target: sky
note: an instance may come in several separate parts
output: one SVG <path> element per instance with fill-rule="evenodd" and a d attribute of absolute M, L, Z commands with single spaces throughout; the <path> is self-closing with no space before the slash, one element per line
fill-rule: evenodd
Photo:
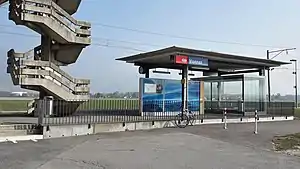
<path fill-rule="evenodd" d="M 92 43 L 105 46 L 92 45 L 85 48 L 76 63 L 63 68 L 74 77 L 91 79 L 91 92 L 138 91 L 138 80 L 140 76 L 137 71 L 138 67 L 115 60 L 117 58 L 159 49 L 171 46 L 177 46 L 235 54 L 261 58 L 266 58 L 266 50 L 296 47 L 298 50 L 293 51 L 279 55 L 275 60 L 286 61 L 293 59 L 299 59 L 300 41 L 300 0 L 294 0 L 254 0 L 250 1 L 230 0 L 187 0 L 153 0 L 149 1 L 143 0 L 82 0 L 82 4 L 74 17 L 79 20 L 91 21 L 92 25 Z M 39 35 L 23 26 L 18 26 L 8 19 L 8 8 L 0 8 L 0 71 L 0 90 L 17 91 L 19 87 L 13 87 L 10 77 L 6 72 L 6 52 L 13 47 L 16 51 L 25 52 L 40 44 Z M 293 94 L 294 78 L 292 74 L 293 64 L 280 69 L 276 69 L 271 72 L 272 93 Z M 172 75 L 163 75 L 151 74 L 150 77 L 179 79 L 178 72 L 172 71 Z M 175 38 L 171 35 L 194 38 L 199 40 L 193 40 L 186 38 Z M 143 32 L 153 32 L 166 35 L 162 36 Z M 130 31 L 134 29 L 143 31 Z M 31 36 L 20 36 L 25 34 Z M 229 43 L 218 43 L 220 42 L 231 42 Z M 231 44 L 239 43 L 244 45 Z"/>

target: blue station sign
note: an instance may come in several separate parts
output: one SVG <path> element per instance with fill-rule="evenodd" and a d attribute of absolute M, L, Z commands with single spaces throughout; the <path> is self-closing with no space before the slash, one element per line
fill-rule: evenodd
<path fill-rule="evenodd" d="M 199 57 L 193 57 L 189 56 L 188 60 L 188 64 L 190 65 L 201 66 L 208 66 L 208 60 L 207 58 Z"/>

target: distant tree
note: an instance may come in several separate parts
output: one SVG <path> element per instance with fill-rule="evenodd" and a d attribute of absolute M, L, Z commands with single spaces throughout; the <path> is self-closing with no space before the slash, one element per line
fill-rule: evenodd
<path fill-rule="evenodd" d="M 281 98 L 281 94 L 280 93 L 276 93 L 278 94 L 274 95 L 274 99 L 277 100 L 279 100 Z"/>
<path fill-rule="evenodd" d="M 101 93 L 97 93 L 93 96 L 96 98 L 102 98 L 103 96 L 103 94 Z"/>

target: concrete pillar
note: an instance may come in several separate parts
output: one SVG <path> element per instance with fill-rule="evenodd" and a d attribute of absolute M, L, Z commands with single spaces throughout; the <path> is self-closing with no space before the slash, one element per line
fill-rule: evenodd
<path fill-rule="evenodd" d="M 182 83 L 182 100 L 183 110 L 188 109 L 188 66 L 186 65 L 182 70 L 182 81 L 181 79 Z"/>
<path fill-rule="evenodd" d="M 44 35 L 42 35 L 41 38 L 41 52 L 42 50 L 41 56 L 41 60 L 46 61 L 51 61 L 52 54 L 51 51 L 51 39 L 48 37 Z"/>
<path fill-rule="evenodd" d="M 43 35 L 41 37 L 41 60 L 46 61 L 52 62 L 53 63 L 58 66 L 62 66 L 63 65 L 62 63 L 57 61 L 55 58 L 55 54 L 52 49 L 52 39 L 50 37 Z"/>
<path fill-rule="evenodd" d="M 45 96 L 47 96 L 46 92 L 44 90 L 40 90 L 39 93 L 39 98 L 40 100 L 44 99 Z"/>

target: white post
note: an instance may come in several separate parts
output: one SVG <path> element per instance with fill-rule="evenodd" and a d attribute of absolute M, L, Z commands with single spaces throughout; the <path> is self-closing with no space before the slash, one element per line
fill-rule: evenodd
<path fill-rule="evenodd" d="M 257 130 L 258 126 L 257 124 L 258 122 L 258 117 L 257 110 L 255 110 L 255 123 L 254 134 L 257 134 L 258 132 L 258 128 Z"/>
<path fill-rule="evenodd" d="M 227 129 L 227 109 L 225 107 L 224 112 L 224 129 Z"/>

